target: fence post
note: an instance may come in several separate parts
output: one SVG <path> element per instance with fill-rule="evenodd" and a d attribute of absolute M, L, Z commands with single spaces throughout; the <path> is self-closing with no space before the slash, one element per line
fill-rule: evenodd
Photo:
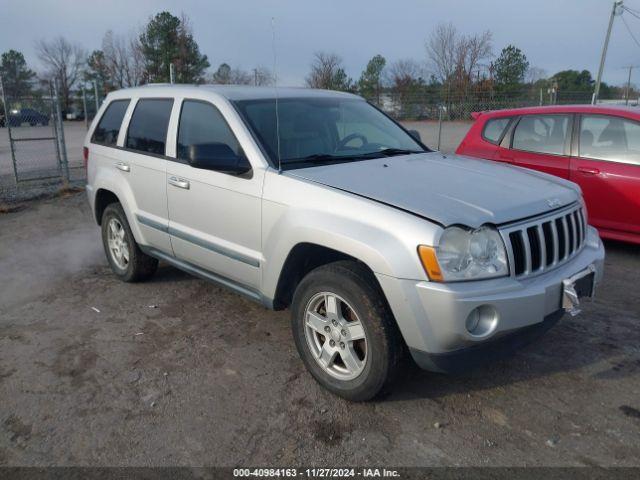
<path fill-rule="evenodd" d="M 53 82 L 49 80 L 49 99 L 51 115 L 51 123 L 55 141 L 54 142 L 59 175 L 62 176 L 62 163 L 60 151 L 60 145 L 58 140 L 59 136 L 58 131 L 57 111 L 55 103 L 56 99 L 54 92 Z"/>
<path fill-rule="evenodd" d="M 443 106 L 439 104 L 438 109 L 438 131 L 437 142 L 437 146 L 436 150 L 440 151 L 441 142 L 442 124 L 442 116 Z"/>
<path fill-rule="evenodd" d="M 58 84 L 58 80 L 57 77 L 54 81 L 54 90 L 56 113 L 56 117 L 59 130 L 58 131 L 58 136 L 57 140 L 60 146 L 61 157 L 62 161 L 63 181 L 65 185 L 69 183 L 69 175 L 68 160 L 67 156 L 63 122 Z"/>
<path fill-rule="evenodd" d="M 89 126 L 88 119 L 87 102 L 86 97 L 86 90 L 84 84 L 82 87 L 83 111 L 84 111 L 84 120 L 86 129 L 88 130 Z"/>
<path fill-rule="evenodd" d="M 95 98 L 96 112 L 96 116 L 99 109 L 99 100 L 97 82 L 96 80 L 93 80 L 94 94 Z"/>
<path fill-rule="evenodd" d="M 7 102 L 2 77 L 0 74 L 0 85 L 1 97 L 3 104 L 5 119 L 5 126 L 7 129 L 7 133 L 9 142 L 13 168 L 14 179 L 17 189 L 18 183 L 18 176 L 15 153 L 15 149 L 11 129 L 11 124 Z"/>

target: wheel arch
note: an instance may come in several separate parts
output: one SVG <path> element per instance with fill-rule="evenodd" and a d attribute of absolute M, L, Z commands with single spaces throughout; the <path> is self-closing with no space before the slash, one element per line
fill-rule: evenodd
<path fill-rule="evenodd" d="M 300 242 L 291 248 L 280 272 L 277 283 L 272 305 L 275 310 L 281 310 L 289 307 L 298 284 L 310 272 L 318 267 L 342 260 L 352 261 L 362 266 L 370 277 L 373 285 L 379 291 L 386 304 L 386 297 L 372 269 L 363 261 L 347 253 L 325 246 L 309 242 Z"/>
<path fill-rule="evenodd" d="M 94 212 L 97 225 L 101 225 L 102 221 L 102 217 L 105 209 L 112 203 L 122 203 L 117 195 L 113 192 L 105 188 L 101 188 L 96 191 L 95 199 Z"/>

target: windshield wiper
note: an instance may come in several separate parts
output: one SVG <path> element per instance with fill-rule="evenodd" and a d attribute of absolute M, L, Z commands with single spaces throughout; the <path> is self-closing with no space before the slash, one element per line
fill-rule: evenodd
<path fill-rule="evenodd" d="M 420 153 L 425 153 L 425 151 L 410 150 L 394 148 L 386 148 L 381 150 L 350 155 L 316 154 L 309 155 L 305 157 L 290 159 L 282 162 L 283 165 L 306 163 L 319 164 L 333 162 L 344 162 L 368 159 L 387 157 Z"/>
<path fill-rule="evenodd" d="M 427 151 L 421 150 L 413 150 L 394 148 L 387 148 L 371 153 L 378 153 L 387 156 L 405 155 L 412 154 L 424 153 Z"/>
<path fill-rule="evenodd" d="M 308 156 L 299 158 L 289 159 L 282 162 L 283 165 L 303 163 L 322 163 L 336 161 L 346 161 L 355 160 L 363 158 L 367 158 L 369 154 L 349 155 L 316 154 L 313 154 Z"/>

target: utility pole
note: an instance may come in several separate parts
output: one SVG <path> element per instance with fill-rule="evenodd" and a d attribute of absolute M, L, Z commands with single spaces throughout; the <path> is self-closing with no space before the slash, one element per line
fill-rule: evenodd
<path fill-rule="evenodd" d="M 629 65 L 622 68 L 628 68 L 628 78 L 626 86 L 625 95 L 625 105 L 628 105 L 630 96 L 631 79 L 632 73 L 633 68 L 638 67 L 635 65 Z"/>
<path fill-rule="evenodd" d="M 256 68 L 253 69 L 254 77 L 254 85 L 257 86 L 258 84 L 258 69 Z"/>
<path fill-rule="evenodd" d="M 169 66 L 170 80 L 170 84 L 174 84 L 175 82 L 175 67 L 173 63 L 172 62 Z"/>
<path fill-rule="evenodd" d="M 615 15 L 618 13 L 618 8 L 621 8 L 623 4 L 622 0 L 614 1 L 609 21 L 607 32 L 605 38 L 596 82 L 595 89 L 592 101 L 593 104 L 596 104 L 598 99 L 602 76 L 609 42 Z"/>

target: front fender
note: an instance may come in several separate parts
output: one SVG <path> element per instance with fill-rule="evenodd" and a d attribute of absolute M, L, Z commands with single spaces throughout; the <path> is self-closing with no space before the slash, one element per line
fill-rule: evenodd
<path fill-rule="evenodd" d="M 355 258 L 364 263 L 375 273 L 400 278 L 428 280 L 417 254 L 417 245 L 422 244 L 432 244 L 441 228 L 419 217 L 382 204 L 324 186 L 286 177 L 282 175 L 270 175 L 265 180 L 265 191 L 263 199 L 263 293 L 268 298 L 274 298 L 281 271 L 291 250 L 300 243 L 311 243 L 332 249 Z"/>

